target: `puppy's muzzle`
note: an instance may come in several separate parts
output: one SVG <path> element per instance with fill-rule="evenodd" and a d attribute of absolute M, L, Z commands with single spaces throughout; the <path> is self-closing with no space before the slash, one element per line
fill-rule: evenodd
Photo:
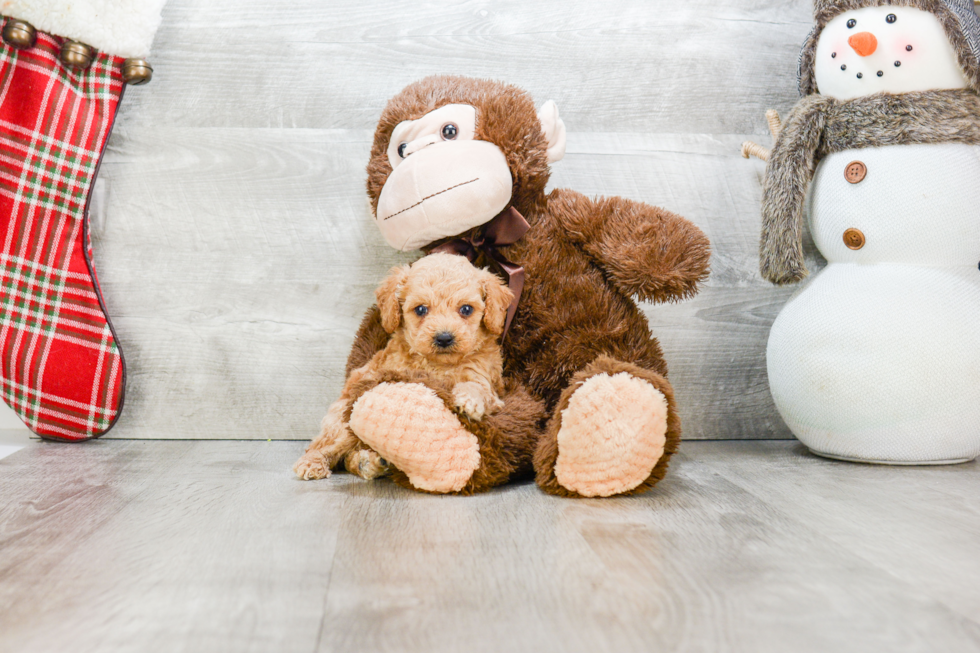
<path fill-rule="evenodd" d="M 455 342 L 455 338 L 453 334 L 449 332 L 439 332 L 433 339 L 435 346 L 441 349 L 445 349 L 451 347 Z"/>

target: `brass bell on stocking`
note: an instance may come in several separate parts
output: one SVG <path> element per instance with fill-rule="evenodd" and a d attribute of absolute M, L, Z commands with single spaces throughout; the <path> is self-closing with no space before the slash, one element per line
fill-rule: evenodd
<path fill-rule="evenodd" d="M 66 40 L 63 44 L 60 53 L 60 59 L 67 65 L 74 68 L 85 69 L 91 65 L 94 57 L 94 48 L 76 41 Z"/>
<path fill-rule="evenodd" d="M 122 75 L 125 82 L 130 85 L 140 85 L 148 83 L 152 79 L 153 69 L 146 60 L 137 58 L 131 58 L 125 60 L 122 67 Z"/>
<path fill-rule="evenodd" d="M 2 32 L 3 41 L 12 47 L 18 49 L 24 49 L 32 47 L 35 43 L 37 34 L 35 29 L 29 22 L 13 19 L 9 19 L 4 26 Z"/>

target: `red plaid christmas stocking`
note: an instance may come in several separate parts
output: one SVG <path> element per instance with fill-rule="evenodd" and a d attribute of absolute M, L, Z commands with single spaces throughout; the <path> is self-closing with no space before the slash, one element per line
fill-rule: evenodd
<path fill-rule="evenodd" d="M 97 437 L 109 430 L 118 418 L 123 403 L 125 371 L 122 355 L 103 303 L 94 268 L 88 230 L 88 200 L 123 91 L 122 58 L 98 52 L 86 69 L 70 68 L 58 57 L 64 40 L 38 31 L 35 45 L 20 50 L 0 42 L 0 330 L 0 356 L 3 398 L 35 433 L 46 438 L 74 441 Z"/>

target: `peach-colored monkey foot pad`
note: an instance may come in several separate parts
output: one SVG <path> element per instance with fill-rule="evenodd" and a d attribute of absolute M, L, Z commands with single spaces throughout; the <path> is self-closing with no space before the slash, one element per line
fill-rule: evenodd
<path fill-rule="evenodd" d="M 557 436 L 558 450 L 555 472 L 558 482 L 566 488 L 586 497 L 605 497 L 632 490 L 647 479 L 664 452 L 667 424 L 667 403 L 665 397 L 651 384 L 622 372 L 611 376 L 604 373 L 589 378 L 572 394 L 568 407 L 561 413 L 562 425 Z"/>
<path fill-rule="evenodd" d="M 397 383 L 383 383 L 364 394 L 353 406 L 349 427 L 359 438 L 397 468 L 406 474 L 414 487 L 431 492 L 445 493 L 461 490 L 481 463 L 477 438 L 463 427 L 456 417 L 433 391 L 421 384 Z"/>

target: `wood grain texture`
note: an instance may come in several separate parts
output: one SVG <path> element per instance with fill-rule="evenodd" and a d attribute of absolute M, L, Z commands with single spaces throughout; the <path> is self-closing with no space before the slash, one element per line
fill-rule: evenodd
<path fill-rule="evenodd" d="M 410 81 L 433 73 L 450 73 L 502 79 L 524 86 L 543 101 L 554 98 L 575 132 L 620 131 L 683 133 L 765 133 L 765 120 L 758 107 L 789 105 L 796 100 L 796 58 L 812 23 L 809 1 L 739 0 L 720 4 L 706 0 L 627 0 L 598 6 L 588 0 L 524 2 L 520 0 L 456 0 L 424 3 L 383 0 L 373 2 L 300 0 L 286 5 L 245 0 L 170 0 L 153 47 L 154 80 L 152 87 L 129 94 L 123 115 L 131 124 L 223 127 L 372 128 L 387 99 Z"/>
<path fill-rule="evenodd" d="M 701 225 L 713 243 L 712 279 L 696 300 L 672 306 L 646 306 L 654 331 L 664 346 L 688 438 L 790 438 L 770 399 L 763 358 L 768 327 L 793 289 L 775 289 L 762 281 L 756 269 L 762 163 L 739 158 L 740 144 L 747 136 L 768 144 L 765 109 L 773 106 L 785 113 L 795 101 L 795 58 L 811 22 L 809 1 L 740 0 L 728 4 L 639 0 L 618 3 L 542 2 L 290 2 L 170 0 L 154 49 L 155 81 L 128 91 L 102 168 L 103 202 L 93 225 L 96 261 L 107 305 L 129 367 L 126 408 L 111 438 L 309 438 L 342 384 L 343 363 L 360 317 L 372 301 L 372 291 L 390 266 L 413 258 L 388 249 L 371 223 L 364 185 L 371 135 L 382 106 L 404 84 L 428 74 L 449 72 L 504 79 L 528 88 L 539 102 L 555 98 L 569 132 L 568 157 L 554 167 L 551 187 L 566 186 L 590 195 L 619 195 L 663 206 Z"/>
<path fill-rule="evenodd" d="M 0 462 L 0 648 L 5 651 L 382 651 L 710 651 L 727 652 L 976 651 L 980 645 L 980 576 L 975 553 L 980 517 L 973 500 L 980 488 L 980 467 L 975 463 L 943 468 L 877 467 L 821 460 L 792 442 L 688 442 L 674 459 L 673 473 L 647 495 L 606 500 L 569 500 L 547 496 L 531 484 L 514 484 L 477 497 L 443 497 L 412 493 L 384 480 L 367 482 L 342 473 L 318 482 L 297 482 L 288 468 L 302 450 L 301 443 L 105 441 L 78 446 L 35 443 Z"/>

